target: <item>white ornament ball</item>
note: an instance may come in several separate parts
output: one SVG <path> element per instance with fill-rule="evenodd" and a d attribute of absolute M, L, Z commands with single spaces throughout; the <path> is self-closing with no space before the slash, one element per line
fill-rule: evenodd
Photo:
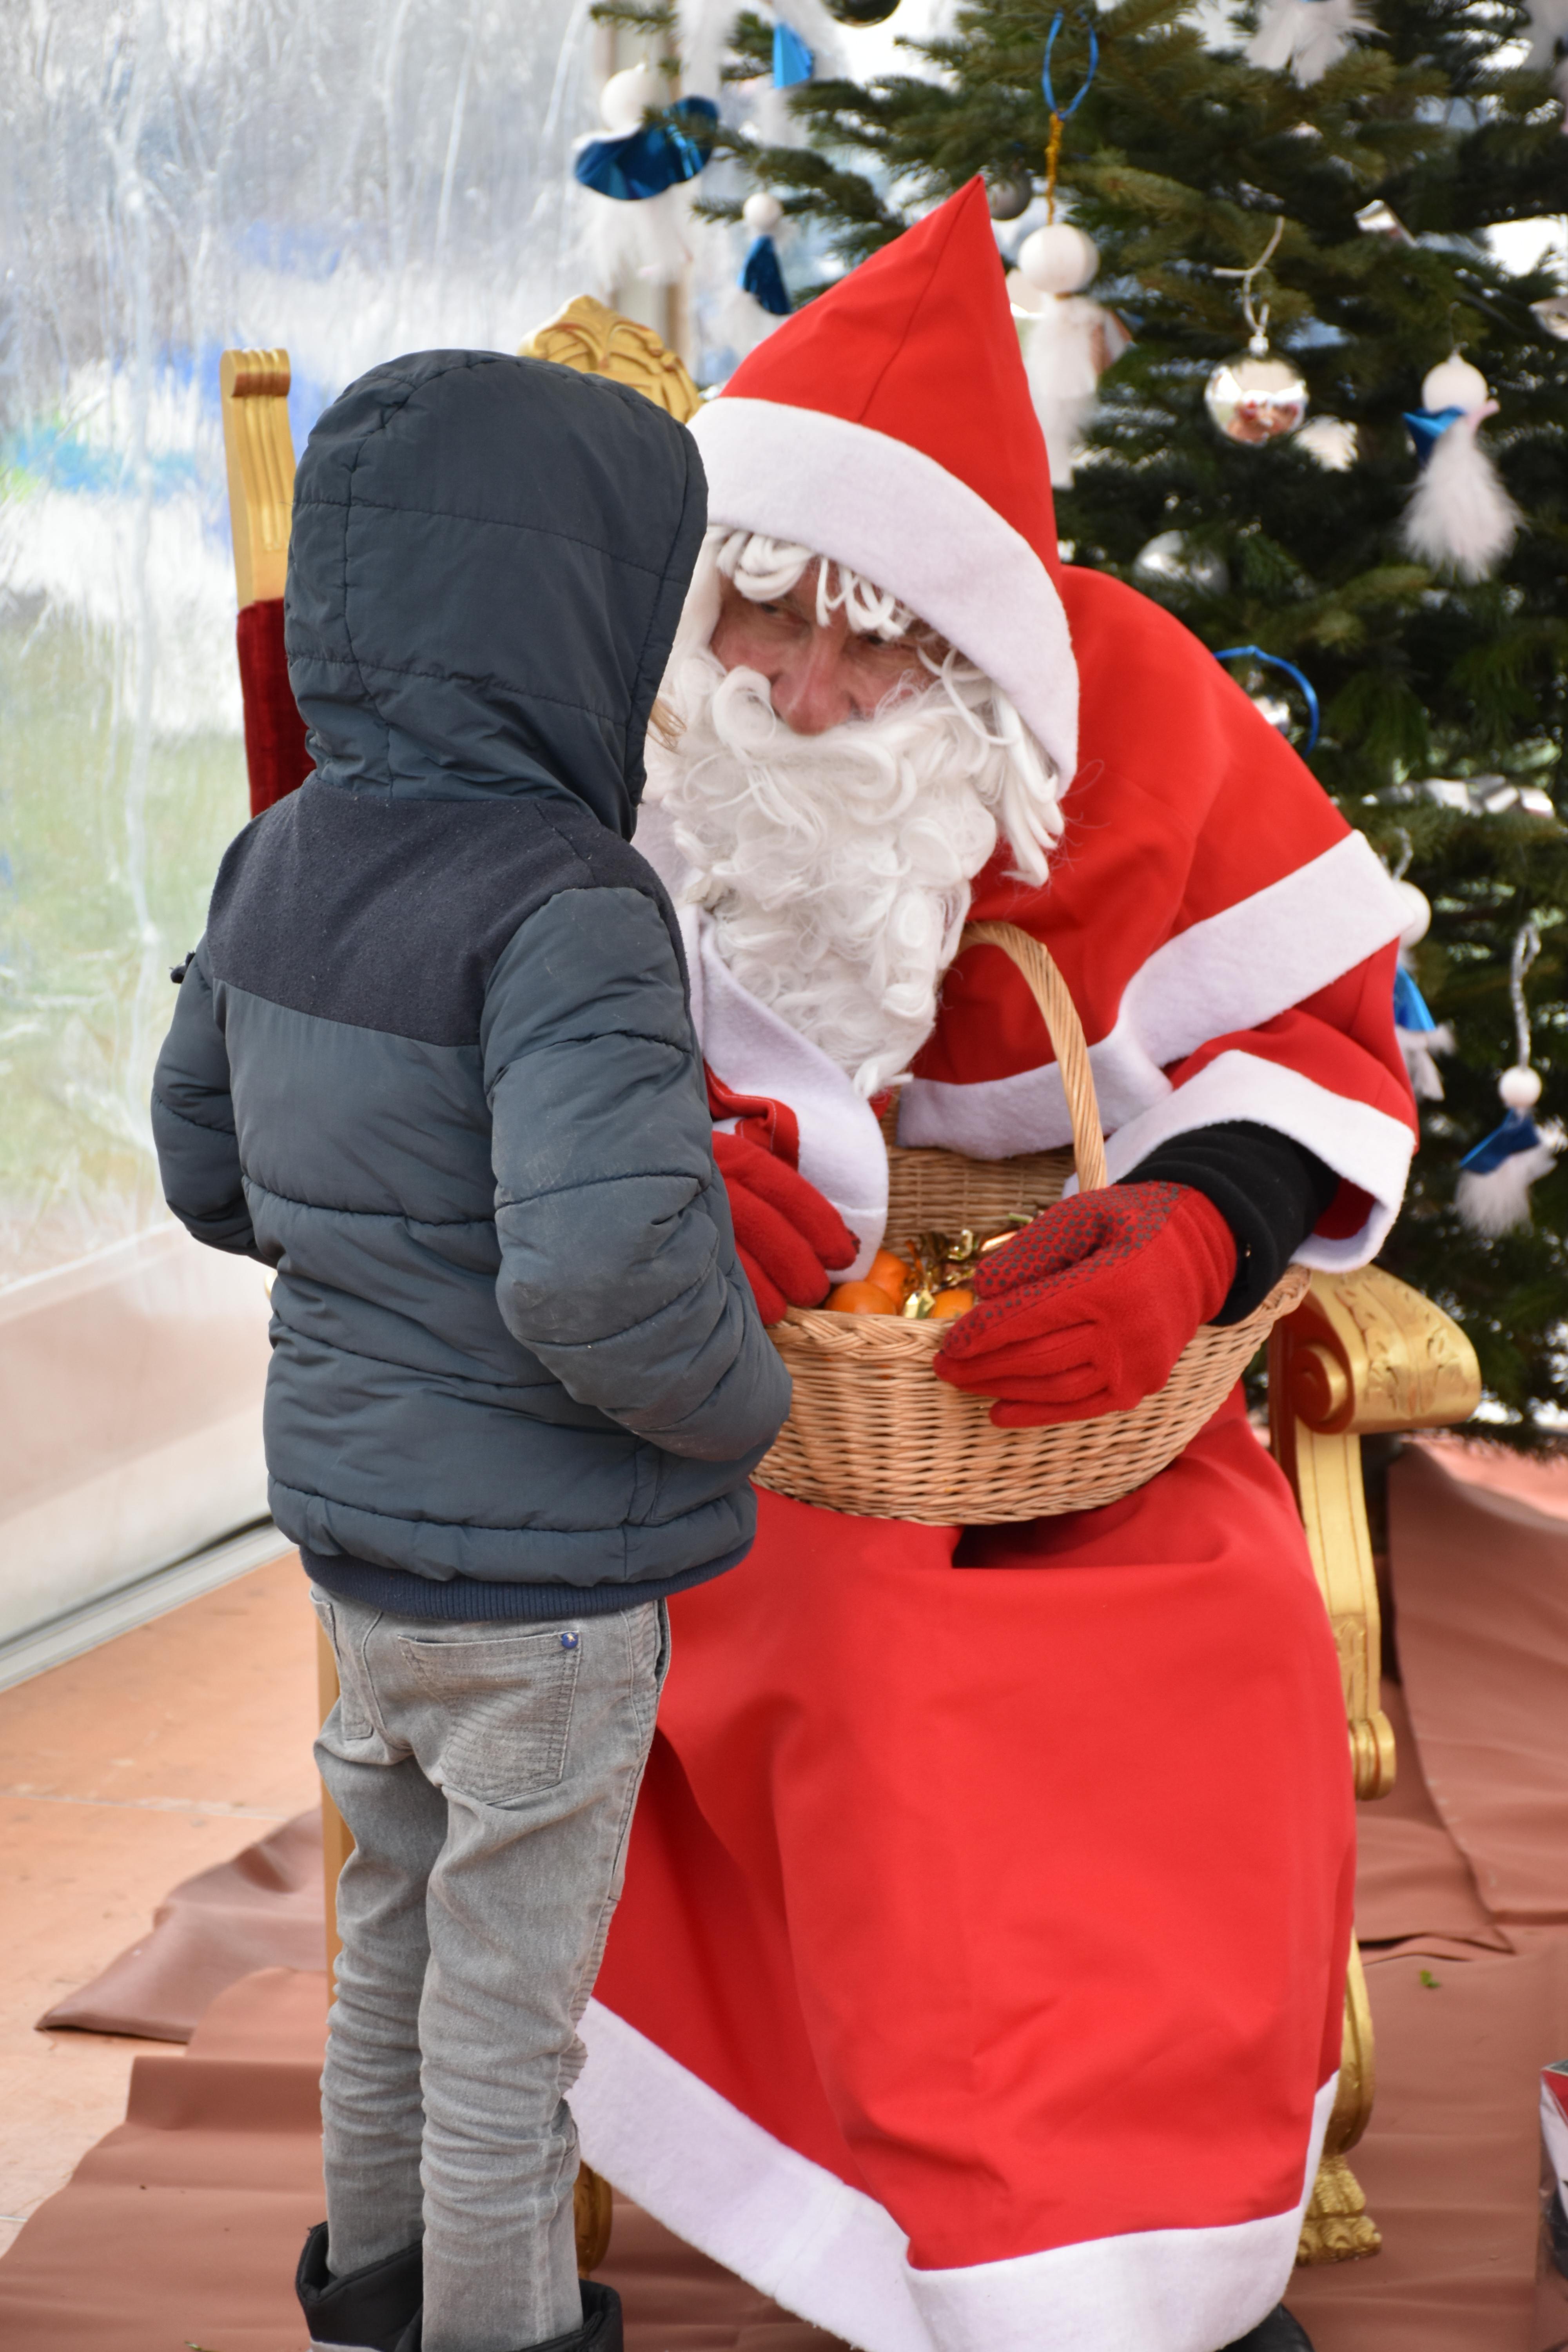
<path fill-rule="evenodd" d="M 1515 1066 L 1504 1072 L 1499 1083 L 1499 1093 L 1506 1108 L 1511 1110 L 1528 1111 L 1538 1103 L 1542 1091 L 1542 1081 L 1538 1073 L 1530 1068 Z"/>
<path fill-rule="evenodd" d="M 1040 313 L 1047 297 L 1023 278 L 1019 270 L 1015 268 L 1006 271 L 1005 287 L 1013 311 L 1034 315 Z"/>
<path fill-rule="evenodd" d="M 1431 921 L 1431 906 L 1425 894 L 1413 883 L 1401 879 L 1394 886 L 1404 909 L 1404 919 L 1399 934 L 1400 944 L 1406 948 L 1412 948 L 1426 936 Z"/>
<path fill-rule="evenodd" d="M 1449 407 L 1468 411 L 1477 407 L 1489 398 L 1489 386 L 1481 373 L 1456 353 L 1428 373 L 1422 384 L 1422 406 L 1429 412 L 1439 412 Z"/>
<path fill-rule="evenodd" d="M 663 79 L 650 67 L 640 64 L 616 73 L 607 79 L 600 95 L 601 116 L 607 131 L 614 135 L 622 136 L 640 129 L 648 111 L 665 105 L 668 94 Z"/>
<path fill-rule="evenodd" d="M 1247 354 L 1221 364 L 1210 377 L 1204 396 L 1210 418 L 1226 438 L 1241 446 L 1255 446 L 1269 444 L 1295 431 L 1302 424 L 1309 403 L 1305 382 L 1294 367 L 1279 358 Z"/>
<path fill-rule="evenodd" d="M 1024 239 L 1017 255 L 1016 270 L 1025 281 L 1041 294 L 1066 295 L 1082 290 L 1091 283 L 1100 267 L 1100 254 L 1089 236 L 1068 224 L 1059 223 L 1037 229 Z"/>
<path fill-rule="evenodd" d="M 772 235 L 779 226 L 784 217 L 784 209 L 778 199 L 765 191 L 757 191 L 747 196 L 742 207 L 742 222 L 755 235 Z"/>

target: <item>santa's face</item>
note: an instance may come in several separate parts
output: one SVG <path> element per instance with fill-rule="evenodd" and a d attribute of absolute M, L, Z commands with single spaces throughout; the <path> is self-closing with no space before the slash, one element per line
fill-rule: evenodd
<path fill-rule="evenodd" d="M 814 564 L 791 589 L 763 602 L 755 601 L 728 578 L 721 583 L 720 614 L 711 636 L 711 652 L 726 672 L 743 667 L 766 680 L 773 711 L 796 735 L 817 735 L 851 719 L 871 719 L 897 688 L 927 685 L 931 674 L 921 658 L 921 649 L 939 660 L 946 648 L 932 637 L 908 632 L 893 639 L 855 629 L 843 604 L 821 619 L 817 584 L 820 565 Z"/>
<path fill-rule="evenodd" d="M 992 683 L 885 591 L 799 548 L 720 531 L 708 550 L 710 587 L 717 569 L 721 602 L 706 645 L 678 650 L 661 693 L 675 732 L 647 743 L 648 798 L 661 804 L 689 870 L 684 896 L 708 910 L 719 952 L 745 988 L 824 1051 L 867 1096 L 902 1075 L 934 1024 L 941 977 L 957 948 L 973 883 L 1004 830 L 1037 880 L 1045 875 L 1044 845 L 1059 830 L 1055 780 Z"/>

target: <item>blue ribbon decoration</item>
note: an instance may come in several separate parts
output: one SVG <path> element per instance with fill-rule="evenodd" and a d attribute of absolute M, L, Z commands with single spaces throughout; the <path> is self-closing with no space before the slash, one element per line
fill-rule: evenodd
<path fill-rule="evenodd" d="M 1317 745 L 1321 730 L 1321 709 L 1318 697 L 1309 679 L 1299 667 L 1282 657 L 1270 655 L 1255 644 L 1217 651 L 1214 657 L 1220 662 L 1247 657 L 1285 672 L 1299 687 L 1307 704 L 1309 715 L 1309 730 L 1304 751 L 1310 753 Z"/>
<path fill-rule="evenodd" d="M 1406 1033 L 1421 1034 L 1435 1031 L 1437 1025 L 1414 978 L 1404 967 L 1396 968 L 1394 987 L 1394 1009 L 1396 1026 Z"/>
<path fill-rule="evenodd" d="M 784 89 L 797 86 L 810 80 L 815 64 L 814 53 L 793 29 L 781 19 L 774 22 L 773 51 L 773 80 L 774 88 Z"/>
<path fill-rule="evenodd" d="M 1058 105 L 1055 95 L 1051 74 L 1051 60 L 1054 45 L 1064 21 L 1064 11 L 1058 10 L 1053 18 L 1047 34 L 1041 76 L 1042 93 L 1048 111 L 1065 121 L 1070 119 L 1081 103 L 1094 79 L 1099 59 L 1099 44 L 1092 22 L 1084 19 L 1089 50 L 1088 68 L 1083 82 L 1070 102 L 1065 107 Z"/>
<path fill-rule="evenodd" d="M 1537 1125 L 1526 1111 L 1510 1108 L 1500 1125 L 1472 1150 L 1459 1163 L 1462 1170 L 1479 1175 L 1491 1174 L 1509 1159 L 1538 1146 L 1542 1139 Z"/>
<path fill-rule="evenodd" d="M 1429 460 L 1439 438 L 1468 412 L 1458 406 L 1450 406 L 1439 411 L 1420 410 L 1404 413 L 1404 420 L 1412 434 L 1418 467 L 1424 468 Z"/>
<path fill-rule="evenodd" d="M 748 249 L 740 279 L 741 288 L 756 300 L 764 311 L 776 318 L 792 315 L 793 304 L 784 280 L 776 248 L 770 234 L 758 234 Z"/>
<path fill-rule="evenodd" d="M 572 165 L 574 179 L 583 185 L 616 201 L 642 201 L 659 194 L 670 187 L 697 177 L 710 158 L 718 124 L 718 109 L 712 100 L 692 96 L 666 110 L 658 121 L 630 132 L 589 140 L 577 153 Z"/>

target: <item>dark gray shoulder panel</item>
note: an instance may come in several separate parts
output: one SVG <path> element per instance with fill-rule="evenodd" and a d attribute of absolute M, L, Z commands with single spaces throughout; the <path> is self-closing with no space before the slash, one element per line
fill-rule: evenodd
<path fill-rule="evenodd" d="M 208 948 L 214 980 L 290 1010 L 442 1046 L 476 1043 L 489 971 L 521 923 L 562 889 L 631 887 L 655 900 L 679 954 L 679 935 L 665 891 L 643 857 L 584 811 L 554 795 L 502 795 L 440 801 L 340 789 L 313 779 L 240 834 L 222 862 L 208 920 Z"/>

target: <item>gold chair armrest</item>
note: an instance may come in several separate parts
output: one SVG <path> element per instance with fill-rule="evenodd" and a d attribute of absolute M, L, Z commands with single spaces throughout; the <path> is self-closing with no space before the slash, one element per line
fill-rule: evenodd
<path fill-rule="evenodd" d="M 1300 1307 L 1276 1326 L 1270 1342 L 1268 1381 L 1272 1441 L 1277 1460 L 1292 1485 L 1337 1646 L 1347 1710 L 1356 1795 L 1364 1800 L 1386 1794 L 1394 1786 L 1395 1765 L 1392 1730 L 1379 1706 L 1381 1620 L 1360 1457 L 1361 1434 L 1438 1426 L 1469 1417 L 1480 1395 L 1475 1351 L 1453 1320 L 1415 1290 L 1375 1266 L 1342 1276 L 1316 1273 Z"/>
<path fill-rule="evenodd" d="M 1295 1415 L 1316 1435 L 1361 1435 L 1448 1425 L 1468 1418 L 1480 1399 L 1481 1384 L 1475 1351 L 1458 1324 L 1425 1297 L 1375 1265 L 1343 1276 L 1315 1273 L 1307 1297 L 1279 1330 L 1283 1341 L 1278 1362 L 1270 1357 L 1270 1389 L 1273 1395 L 1278 1369 Z"/>

